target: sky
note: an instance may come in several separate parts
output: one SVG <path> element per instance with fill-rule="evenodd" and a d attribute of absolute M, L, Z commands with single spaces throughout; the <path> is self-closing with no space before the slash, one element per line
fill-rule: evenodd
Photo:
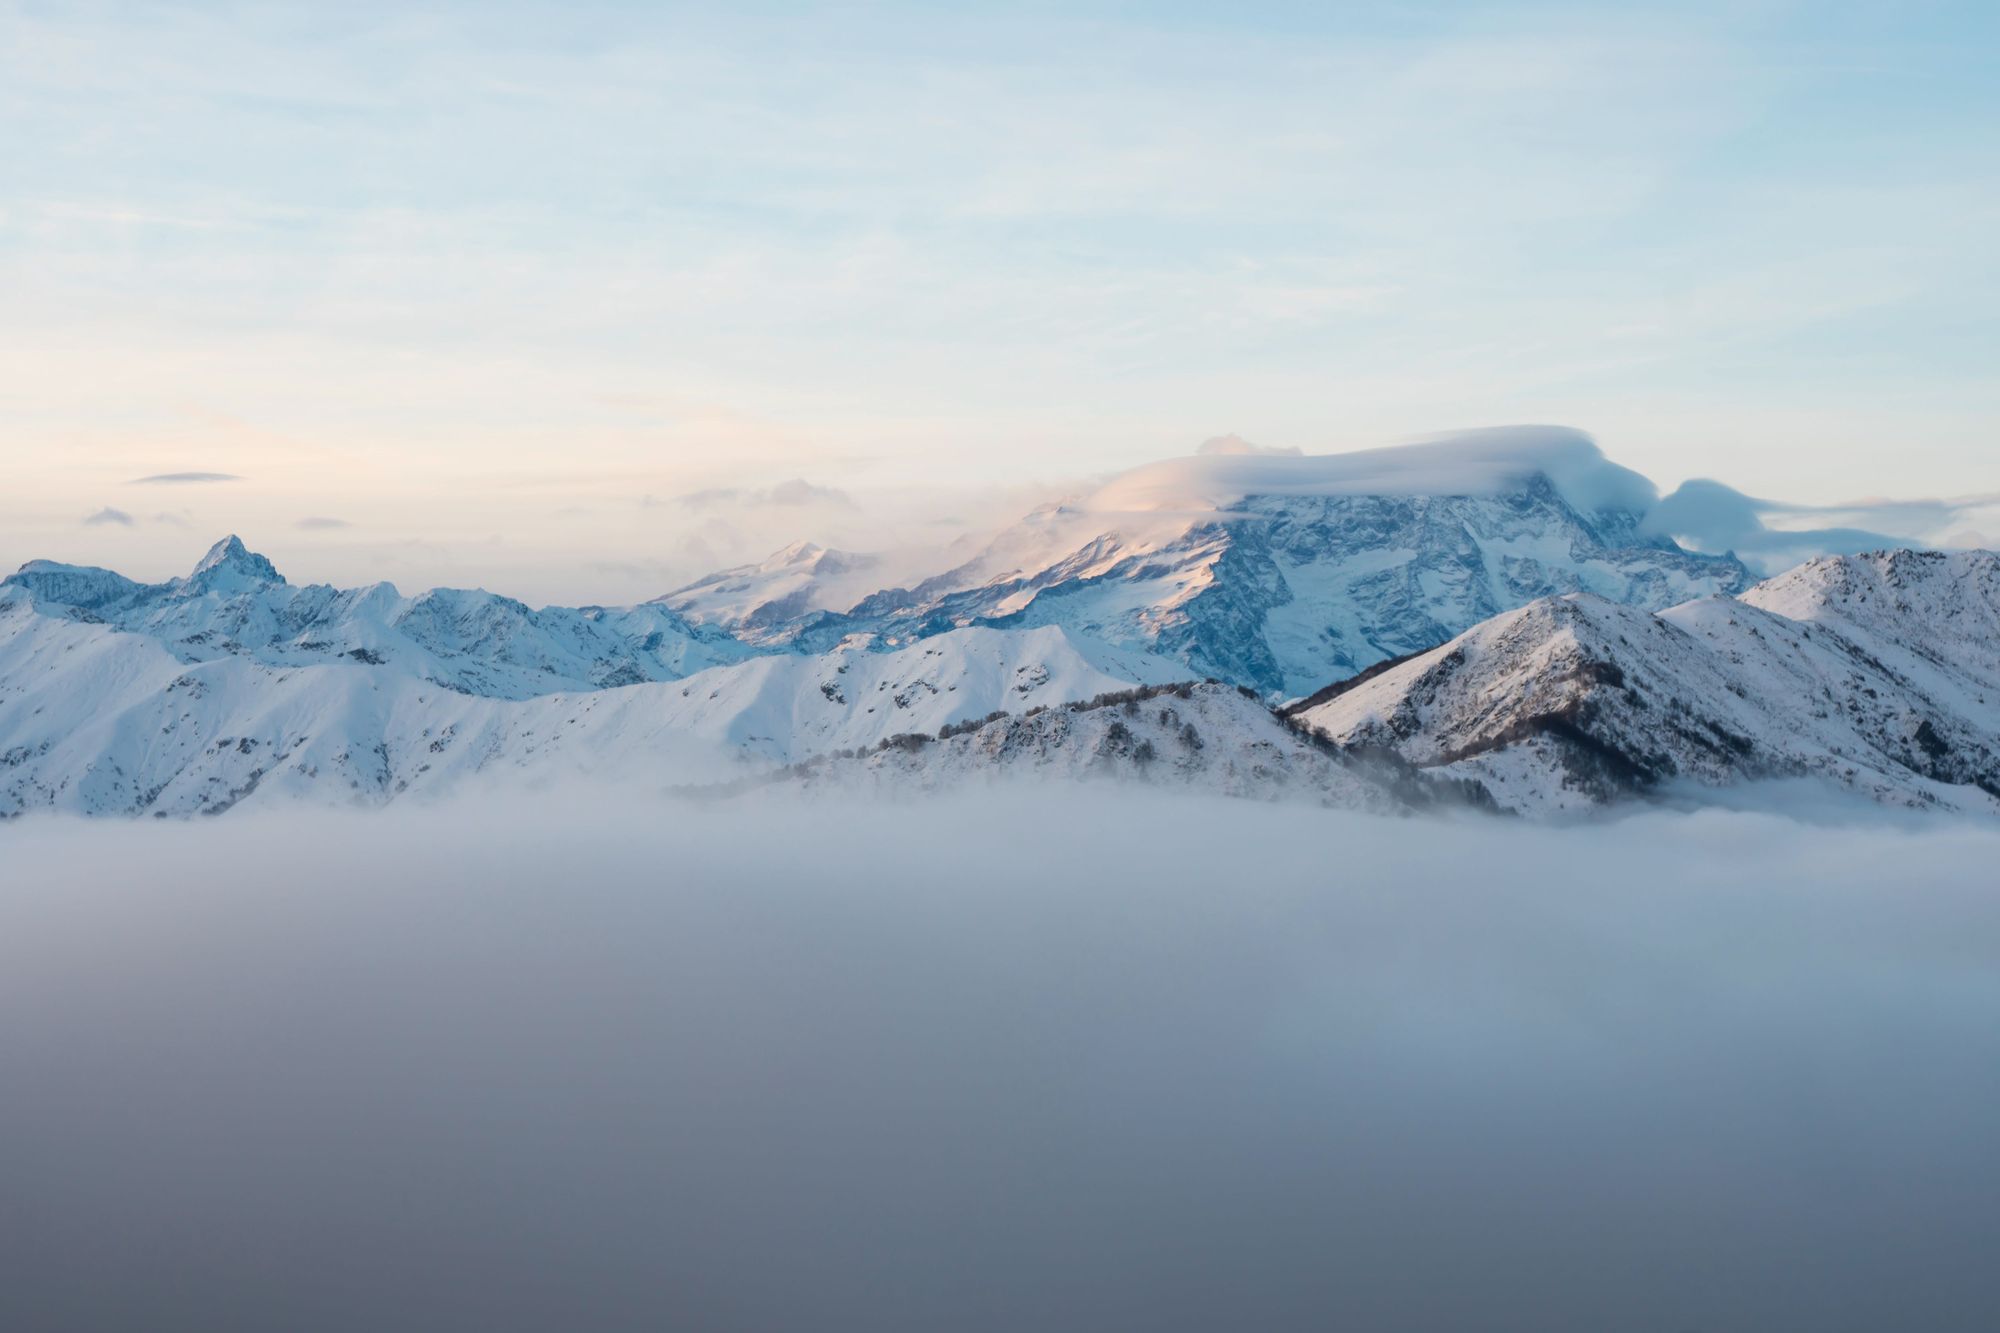
<path fill-rule="evenodd" d="M 470 584 L 571 601 L 636 599 L 802 536 L 844 545 L 920 544 L 1011 515 L 1061 487 L 1181 452 L 1221 433 L 1312 453 L 1378 446 L 1437 431 L 1520 422 L 1567 423 L 1664 487 L 1712 476 L 1757 496 L 1810 504 L 1999 492 L 2000 88 L 1990 76 L 2000 17 L 1989 3 L 876 5 L 28 3 L 0 2 L 0 564 L 46 555 L 166 577 L 230 530 L 306 578 Z"/>

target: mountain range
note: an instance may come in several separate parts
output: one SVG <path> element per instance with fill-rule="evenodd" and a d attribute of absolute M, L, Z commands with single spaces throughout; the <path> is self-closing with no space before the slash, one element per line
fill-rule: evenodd
<path fill-rule="evenodd" d="M 187 576 L 155 584 L 140 583 L 103 569 L 32 560 L 1 585 L 63 615 L 150 638 L 186 664 L 234 657 L 280 668 L 348 662 L 384 666 L 463 694 L 516 699 L 555 692 L 676 679 L 702 668 L 745 660 L 756 652 L 722 631 L 694 627 L 663 605 L 531 609 L 520 601 L 483 591 L 435 589 L 407 598 L 386 582 L 355 589 L 292 585 L 266 560 L 233 536 L 215 544 Z"/>
<path fill-rule="evenodd" d="M 1896 551 L 1816 559 L 1734 597 L 1703 598 L 1654 614 L 1583 594 L 1542 600 L 1494 618 L 1426 653 L 1332 686 L 1284 711 L 1290 719 L 1343 746 L 1384 746 L 1424 769 L 1481 783 L 1502 807 L 1535 814 L 1571 810 L 1674 784 L 1720 786 L 1754 778 L 1813 778 L 1893 804 L 2000 811 L 2000 558 L 1989 552 Z"/>
<path fill-rule="evenodd" d="M 1658 525 L 1658 493 L 1572 431 L 1488 431 L 1436 444 L 1337 456 L 1209 455 L 1144 467 L 969 546 L 908 587 L 872 587 L 883 563 L 803 543 L 632 607 L 532 607 L 486 591 L 296 586 L 234 537 L 216 544 L 187 576 L 146 584 L 98 568 L 33 561 L 0 583 L 0 816 L 45 807 L 91 813 L 210 814 L 278 794 L 369 803 L 487 780 L 577 773 L 660 786 L 746 778 L 917 792 L 974 778 L 1121 775 L 1146 782 L 1377 807 L 1466 802 L 1540 816 L 1764 778 L 1811 778 L 1897 805 L 2000 809 L 2000 573 L 1991 554 L 1894 551 L 1820 558 L 1760 583 L 1732 553 L 1689 550 Z M 1142 708 L 1132 694 L 1172 688 L 1174 701 Z"/>
<path fill-rule="evenodd" d="M 1056 625 L 1097 640 L 1173 658 L 1191 674 L 1247 685 L 1274 698 L 1302 695 L 1340 676 L 1436 643 L 1506 609 L 1545 596 L 1582 590 L 1653 610 L 1708 593 L 1738 591 L 1754 580 L 1735 556 L 1692 553 L 1646 523 L 1658 496 L 1646 479 L 1608 462 L 1587 438 L 1574 432 L 1537 428 L 1477 432 L 1441 443 L 1329 456 L 1226 454 L 1179 459 L 1136 470 L 1075 501 L 1038 510 L 953 567 L 913 585 L 854 595 L 856 558 L 802 544 L 760 565 L 727 571 L 670 594 L 661 602 L 700 626 L 725 629 L 754 644 L 816 653 L 855 636 L 891 645 L 971 625 L 1016 628 Z"/>

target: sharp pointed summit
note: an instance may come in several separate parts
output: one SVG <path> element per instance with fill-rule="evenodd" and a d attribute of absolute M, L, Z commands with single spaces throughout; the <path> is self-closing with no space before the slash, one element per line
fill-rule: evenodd
<path fill-rule="evenodd" d="M 239 537 L 233 534 L 214 544 L 195 568 L 187 581 L 188 586 L 205 591 L 237 591 L 252 587 L 286 583 L 285 579 L 266 557 L 248 550 Z"/>

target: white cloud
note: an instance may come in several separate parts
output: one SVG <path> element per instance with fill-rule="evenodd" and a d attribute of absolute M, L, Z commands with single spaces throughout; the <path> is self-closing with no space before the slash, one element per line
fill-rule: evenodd
<path fill-rule="evenodd" d="M 1295 446 L 1261 446 L 1250 442 L 1233 433 L 1209 438 L 1201 443 L 1195 451 L 1198 456 L 1300 456 L 1303 452 Z"/>
<path fill-rule="evenodd" d="M 793 478 L 762 488 L 710 488 L 676 497 L 676 502 L 684 508 L 695 511 L 738 508 L 759 508 L 771 506 L 798 508 L 820 506 L 854 508 L 854 500 L 843 491 Z"/>
<path fill-rule="evenodd" d="M 1850 553 L 1900 545 L 1987 546 L 1971 523 L 2000 515 L 2000 496 L 1985 495 L 1948 499 L 1868 500 L 1836 505 L 1816 506 L 1754 498 L 1714 480 L 1691 480 L 1658 501 L 1647 518 L 1648 528 L 1671 536 L 1695 549 L 1713 553 L 1733 551 L 1760 573 L 1773 574 L 1816 555 Z"/>

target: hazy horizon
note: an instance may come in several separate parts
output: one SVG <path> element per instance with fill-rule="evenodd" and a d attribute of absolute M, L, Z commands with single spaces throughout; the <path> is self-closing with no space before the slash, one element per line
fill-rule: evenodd
<path fill-rule="evenodd" d="M 0 210 L 0 524 L 7 563 L 47 555 L 166 575 L 225 531 L 337 582 L 484 583 L 534 600 L 627 600 L 789 542 L 884 532 L 903 544 L 1005 519 L 1046 494 L 1229 434 L 1313 453 L 1379 446 L 1428 432 L 1529 421 L 1575 424 L 1664 489 L 1704 476 L 1772 500 L 1813 505 L 1997 493 L 1995 92 L 1982 58 L 1998 35 L 1990 6 L 1767 3 L 1540 8 L 1460 2 L 1361 10 L 1289 5 L 757 8 L 504 3 L 474 6 L 33 5 L 0 15 L 0 105 L 12 150 Z"/>
<path fill-rule="evenodd" d="M 382 549 L 347 521 L 321 517 L 231 526 L 255 504 L 211 503 L 145 516 L 107 505 L 59 534 L 36 537 L 13 531 L 13 566 L 38 558 L 106 568 L 153 583 L 183 574 L 215 543 L 237 537 L 299 582 L 356 585 L 387 581 L 413 591 L 435 586 L 478 586 L 538 603 L 621 604 L 647 600 L 729 567 L 754 564 L 799 545 L 863 552 L 879 557 L 870 588 L 919 579 L 954 566 L 1041 507 L 1058 503 L 1108 530 L 1149 519 L 1100 504 L 1123 487 L 1205 455 L 1264 455 L 1265 481 L 1288 486 L 1287 469 L 1317 473 L 1317 460 L 1358 457 L 1420 458 L 1435 448 L 1463 451 L 1454 467 L 1431 475 L 1436 486 L 1478 488 L 1493 466 L 1536 466 L 1535 448 L 1583 444 L 1602 453 L 1586 433 L 1559 426 L 1509 424 L 1321 454 L 1220 435 L 1126 471 L 960 493 L 914 485 L 899 490 L 858 494 L 793 479 L 765 488 L 720 488 L 664 498 L 646 494 L 630 507 L 653 524 L 669 557 L 652 554 L 619 560 L 616 536 L 565 552 L 523 550 L 496 537 L 457 548 L 413 538 Z M 1716 479 L 1696 478 L 1670 492 L 1605 455 L 1590 467 L 1621 479 L 1622 503 L 1659 516 L 1659 531 L 1707 553 L 1740 552 L 1759 573 L 1772 574 L 1810 557 L 1881 546 L 1992 547 L 2000 524 L 2000 493 L 1933 498 L 1865 497 L 1820 507 L 1782 496 L 1750 497 Z M 239 494 L 246 479 L 233 474 L 183 473 L 135 478 L 129 485 L 142 491 Z"/>

